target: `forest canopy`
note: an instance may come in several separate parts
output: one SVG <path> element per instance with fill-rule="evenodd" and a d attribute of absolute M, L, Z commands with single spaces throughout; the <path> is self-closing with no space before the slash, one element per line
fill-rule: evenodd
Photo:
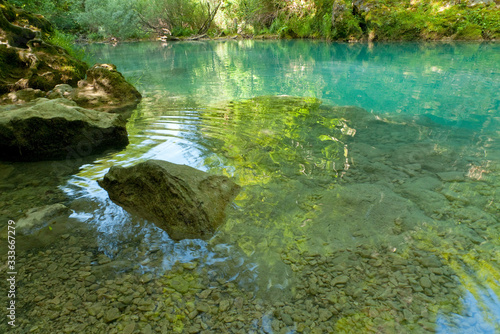
<path fill-rule="evenodd" d="M 207 35 L 211 37 L 239 36 L 248 37 L 261 35 L 279 38 L 323 38 L 331 40 L 427 40 L 450 39 L 467 40 L 498 39 L 500 35 L 500 6 L 492 0 L 460 0 L 438 1 L 404 0 L 190 0 L 8 0 L 12 4 L 32 12 L 41 14 L 53 22 L 59 31 L 91 40 L 115 39 L 120 40 L 162 37 L 175 37 Z"/>

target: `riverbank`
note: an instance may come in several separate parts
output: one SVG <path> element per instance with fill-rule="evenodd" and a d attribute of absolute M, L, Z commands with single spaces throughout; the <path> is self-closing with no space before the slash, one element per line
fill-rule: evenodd
<path fill-rule="evenodd" d="M 134 40 L 148 40 L 157 38 L 172 39 L 191 39 L 206 35 L 210 38 L 278 38 L 288 39 L 306 38 L 345 42 L 366 41 L 470 40 L 479 41 L 499 40 L 500 36 L 500 3 L 488 0 L 434 1 L 358 0 L 354 1 L 338 0 L 270 2 L 263 0 L 252 0 L 244 2 L 237 0 L 221 4 L 210 18 L 204 16 L 206 3 L 191 1 L 184 6 L 174 6 L 179 0 L 146 6 L 138 0 L 131 0 L 124 4 L 118 1 L 112 1 L 108 3 L 96 3 L 83 9 L 75 4 L 59 8 L 55 5 L 49 8 L 21 0 L 11 0 L 12 4 L 23 5 L 25 10 L 42 14 L 53 23 L 59 31 L 74 37 L 79 41 L 93 42 L 100 41 L 116 42 Z"/>

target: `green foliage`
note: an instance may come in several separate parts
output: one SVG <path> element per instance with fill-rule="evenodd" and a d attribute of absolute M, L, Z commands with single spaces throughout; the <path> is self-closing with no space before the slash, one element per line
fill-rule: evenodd
<path fill-rule="evenodd" d="M 494 39 L 500 37 L 500 12 L 495 3 L 470 6 L 465 0 L 460 3 L 437 1 L 383 0 L 348 1 L 344 0 L 290 0 L 286 1 L 270 0 L 207 0 L 53 0 L 10 0 L 10 2 L 29 11 L 42 14 L 55 24 L 58 30 L 75 34 L 83 34 L 93 40 L 100 40 L 112 37 L 120 39 L 144 38 L 151 32 L 161 35 L 187 36 L 197 34 L 206 24 L 211 12 L 221 3 L 208 35 L 218 35 L 223 31 L 225 35 L 240 34 L 276 34 L 283 38 L 323 38 L 340 40 L 363 39 L 390 40 L 443 39 Z M 345 8 L 341 18 L 332 23 L 332 10 L 334 3 L 338 6 Z"/>
<path fill-rule="evenodd" d="M 450 38 L 457 39 L 467 39 L 498 38 L 500 31 L 500 14 L 495 4 L 486 5 L 480 4 L 471 7 L 463 3 L 458 5 L 447 5 L 440 2 L 422 2 L 415 5 L 407 4 L 406 6 L 386 5 L 381 1 L 364 16 L 369 27 L 379 40 L 405 40 Z"/>
<path fill-rule="evenodd" d="M 330 15 L 326 14 L 324 14 L 321 22 L 320 31 L 320 35 L 328 39 L 332 39 L 333 35 L 332 32 L 332 28 L 333 28 Z"/>
<path fill-rule="evenodd" d="M 479 25 L 467 22 L 467 24 L 460 26 L 457 30 L 456 38 L 458 39 L 469 40 L 474 40 L 481 39 L 482 37 L 482 29 Z"/>
<path fill-rule="evenodd" d="M 372 9 L 365 17 L 369 27 L 375 31 L 378 39 L 391 40 L 413 40 L 418 39 L 425 24 L 424 14 L 426 10 L 425 5 L 414 11 L 404 7 L 387 8 L 385 7 Z"/>
<path fill-rule="evenodd" d="M 210 26 L 211 21 L 213 14 L 217 12 L 220 4 L 220 0 L 133 0 L 135 9 L 138 14 L 142 28 L 156 33 L 160 35 L 171 34 L 175 36 L 186 36 L 204 32 L 204 28 Z"/>
<path fill-rule="evenodd" d="M 75 18 L 75 13 L 74 9 L 75 5 L 79 0 L 41 0 L 37 1 L 27 0 L 10 0 L 9 2 L 18 7 L 30 12 L 43 15 L 56 26 L 57 29 L 73 33 L 78 31 L 80 28 Z"/>
<path fill-rule="evenodd" d="M 100 0 L 88 0 L 84 2 L 83 11 L 76 15 L 77 20 L 84 30 L 92 34 L 92 38 L 103 39 L 114 37 L 120 39 L 127 39 L 138 38 L 144 36 L 144 32 L 139 29 L 139 19 L 134 9 L 135 1 L 129 0 L 109 0 L 104 2 Z"/>
<path fill-rule="evenodd" d="M 56 30 L 51 36 L 48 41 L 53 44 L 61 47 L 68 51 L 70 55 L 77 59 L 87 63 L 87 64 L 94 63 L 92 60 L 92 56 L 85 52 L 83 48 L 77 46 L 76 41 L 77 37 L 74 35 L 64 33 L 58 30 Z"/>

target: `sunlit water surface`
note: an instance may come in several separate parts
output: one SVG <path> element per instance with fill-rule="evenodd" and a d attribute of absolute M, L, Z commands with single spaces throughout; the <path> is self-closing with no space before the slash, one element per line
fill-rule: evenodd
<path fill-rule="evenodd" d="M 176 263 L 196 263 L 198 275 L 225 282 L 264 300 L 280 300 L 305 309 L 343 306 L 331 314 L 321 313 L 317 321 L 333 332 L 389 332 L 494 333 L 500 331 L 500 193 L 500 93 L 500 45 L 472 43 L 442 44 L 393 44 L 353 45 L 308 41 L 243 41 L 87 45 L 96 62 L 112 63 L 141 91 L 144 99 L 128 120 L 129 146 L 122 151 L 75 162 L 0 165 L 3 221 L 19 218 L 29 208 L 61 202 L 73 210 L 67 227 L 42 228 L 19 244 L 19 256 L 59 245 L 63 247 L 75 236 L 96 253 L 104 253 L 115 265 L 105 275 L 128 273 L 161 277 Z M 227 221 L 211 241 L 187 240 L 176 243 L 154 225 L 128 213 L 112 202 L 97 183 L 112 165 L 129 166 L 148 159 L 161 159 L 232 177 L 243 188 L 227 214 Z M 277 313 L 263 312 L 253 328 L 258 332 L 300 332 L 300 317 L 292 324 Z M 50 290 L 58 287 L 39 283 L 39 290 Z M 272 323 L 277 318 L 286 325 Z"/>

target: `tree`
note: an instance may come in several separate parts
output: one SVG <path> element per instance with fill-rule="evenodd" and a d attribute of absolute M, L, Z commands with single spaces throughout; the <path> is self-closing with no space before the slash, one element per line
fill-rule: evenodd
<path fill-rule="evenodd" d="M 151 1 L 141 0 L 137 0 L 135 8 L 141 24 L 143 28 L 160 36 L 183 36 L 196 34 L 201 35 L 207 33 L 211 26 L 213 21 L 221 6 L 222 0 L 155 0 Z"/>
<path fill-rule="evenodd" d="M 202 6 L 206 7 L 207 13 L 206 19 L 205 21 L 198 31 L 199 36 L 207 33 L 222 3 L 222 1 L 221 1 L 206 0 L 202 2 Z"/>

